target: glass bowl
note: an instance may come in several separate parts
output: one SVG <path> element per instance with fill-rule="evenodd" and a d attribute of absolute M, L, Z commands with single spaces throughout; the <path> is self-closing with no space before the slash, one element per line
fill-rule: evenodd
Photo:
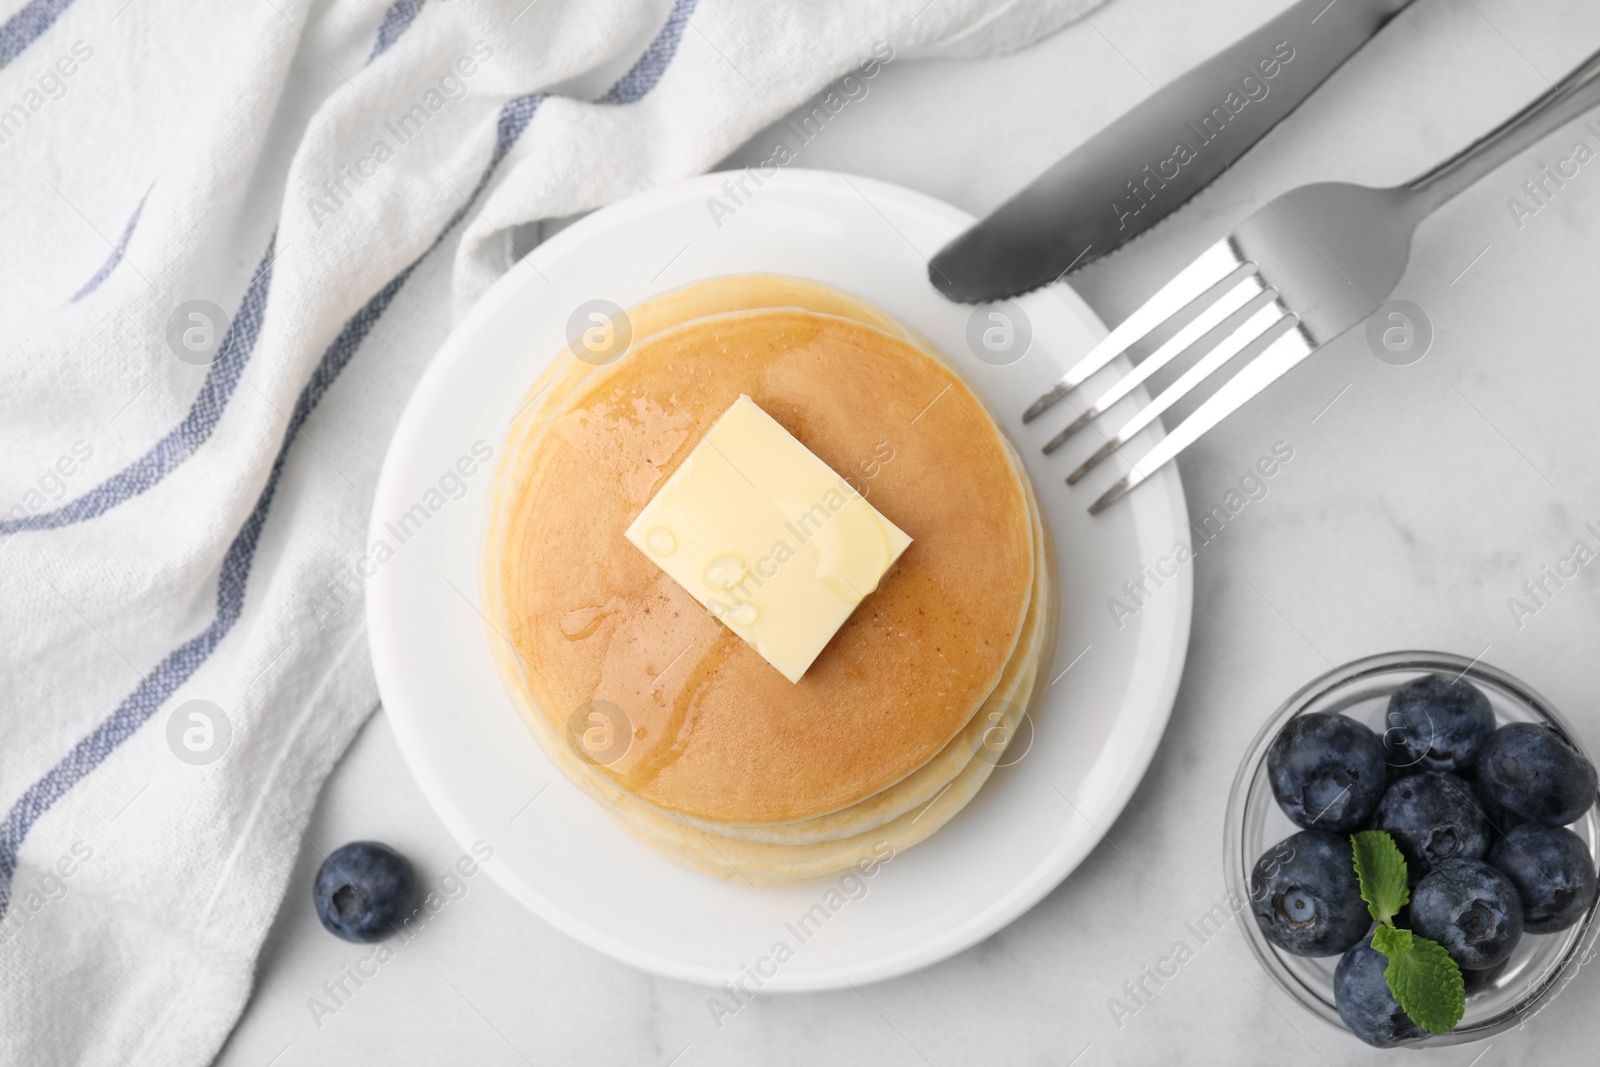
<path fill-rule="evenodd" d="M 1224 864 L 1229 887 L 1250 914 L 1250 870 L 1263 853 L 1300 829 L 1280 810 L 1267 779 L 1266 756 L 1273 739 L 1292 717 L 1311 712 L 1335 712 L 1350 716 L 1383 736 L 1387 698 L 1397 687 L 1431 672 L 1465 676 L 1488 697 L 1499 724 L 1534 721 L 1553 728 L 1593 762 L 1561 715 L 1547 701 L 1517 679 L 1484 664 L 1447 653 L 1399 652 L 1365 658 L 1327 672 L 1292 695 L 1267 721 L 1250 746 L 1234 780 L 1228 804 Z M 1468 991 L 1464 1017 L 1454 1030 L 1403 1047 L 1445 1046 L 1480 1040 L 1524 1022 L 1553 999 L 1593 954 L 1598 930 L 1594 903 L 1581 921 L 1566 930 L 1549 934 L 1525 933 L 1507 963 L 1488 972 L 1466 972 Z M 1287 954 L 1268 941 L 1251 915 L 1239 924 L 1255 956 L 1277 984 L 1307 1010 L 1333 1026 L 1346 1030 L 1334 1006 L 1333 977 L 1339 956 L 1312 958 Z M 1600 852 L 1600 816 L 1594 806 L 1569 828 L 1586 842 L 1592 859 Z"/>

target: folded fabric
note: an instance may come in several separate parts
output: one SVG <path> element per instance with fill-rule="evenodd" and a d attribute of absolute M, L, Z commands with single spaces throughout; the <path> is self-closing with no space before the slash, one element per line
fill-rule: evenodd
<path fill-rule="evenodd" d="M 321 781 L 376 703 L 363 630 L 361 558 L 374 479 L 403 403 L 456 316 L 538 239 L 540 220 L 560 219 L 704 170 L 799 103 L 915 56 L 991 54 L 1039 38 L 1095 6 L 1086 0 L 764 0 L 449 0 L 287 0 L 220 4 L 186 0 L 13 0 L 0 6 L 0 363 L 0 819 L 0 1064 L 193 1064 L 211 1060 L 239 1015 Z"/>

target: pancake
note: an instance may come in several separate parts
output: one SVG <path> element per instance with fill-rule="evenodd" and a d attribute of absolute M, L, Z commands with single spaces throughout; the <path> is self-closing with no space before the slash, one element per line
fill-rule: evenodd
<path fill-rule="evenodd" d="M 563 353 L 537 385 L 511 433 L 498 479 L 484 587 L 503 667 L 537 737 L 571 778 L 653 845 L 693 867 L 762 885 L 826 877 L 884 844 L 905 848 L 958 812 L 992 770 L 996 717 L 1011 725 L 1031 696 L 1051 619 L 1044 533 L 1021 464 L 967 386 L 888 317 L 842 293 L 800 280 L 751 276 L 704 283 L 629 310 L 636 340 L 618 363 L 598 369 Z M 746 393 L 913 538 L 913 545 L 834 637 L 799 683 L 790 683 L 622 538 L 622 531 L 738 394 Z M 571 728 L 592 705 L 619 709 L 634 733 L 621 757 L 602 765 L 576 754 Z"/>
<path fill-rule="evenodd" d="M 965 729 L 940 755 L 958 757 L 959 769 L 913 803 L 886 814 L 879 801 L 911 784 L 916 775 L 860 805 L 816 819 L 769 828 L 794 832 L 823 823 L 821 829 L 792 840 L 760 840 L 730 834 L 731 826 L 718 833 L 644 803 L 587 772 L 589 766 L 538 716 L 529 717 L 544 747 L 571 779 L 650 845 L 680 863 L 707 874 L 760 887 L 797 884 L 831 877 L 874 857 L 882 859 L 922 841 L 950 820 L 973 798 L 1006 753 L 1022 713 L 1034 694 L 1041 672 L 1040 652 L 1053 640 L 1053 619 L 1042 595 L 1037 598 L 1017 657 L 1017 677 L 1012 685 L 992 696 Z M 1035 529 L 1042 559 L 1045 545 L 1042 526 Z M 1040 568 L 1041 589 L 1049 582 L 1048 568 Z"/>

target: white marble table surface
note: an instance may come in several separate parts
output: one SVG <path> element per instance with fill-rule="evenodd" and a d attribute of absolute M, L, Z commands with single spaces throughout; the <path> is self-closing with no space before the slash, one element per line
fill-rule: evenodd
<path fill-rule="evenodd" d="M 1295 457 L 1196 559 L 1193 634 L 1171 724 L 1141 788 L 1102 844 L 1065 883 L 1010 927 L 949 962 L 858 991 L 764 997 L 717 1029 L 700 988 L 639 973 L 573 941 L 523 911 L 484 876 L 330 1015 L 315 1021 L 306 1003 L 364 952 L 321 931 L 308 900 L 316 852 L 306 847 L 260 967 L 255 995 L 220 1061 L 230 1067 L 314 1064 L 1026 1064 L 1371 1062 L 1378 1054 L 1303 1012 L 1270 984 L 1234 929 L 1206 944 L 1142 1011 L 1116 1024 L 1106 1002 L 1224 895 L 1221 846 L 1225 798 L 1240 755 L 1262 721 L 1292 690 L 1336 663 L 1409 646 L 1478 655 L 1540 688 L 1600 751 L 1600 702 L 1594 666 L 1600 635 L 1600 568 L 1585 568 L 1532 615 L 1514 620 L 1507 602 L 1600 519 L 1600 161 L 1590 163 L 1520 228 L 1507 201 L 1580 138 L 1600 149 L 1600 138 L 1575 124 L 1510 164 L 1423 224 L 1398 295 L 1421 305 L 1437 331 L 1431 352 L 1412 367 L 1380 363 L 1359 332 L 1345 336 L 1190 450 L 1180 462 L 1192 518 L 1206 514 L 1276 441 L 1289 441 Z M 1395 183 L 1454 152 L 1600 46 L 1600 6 L 1589 0 L 1420 0 L 1227 177 L 1162 229 L 1080 277 L 1078 288 L 1106 320 L 1118 320 L 1181 264 L 1272 195 L 1313 179 Z M 985 62 L 894 63 L 804 151 L 800 164 L 898 181 L 980 214 L 1150 91 L 1281 10 L 1286 0 L 1114 0 L 1092 17 L 1029 51 Z M 306 834 L 323 851 L 356 837 L 389 841 L 436 874 L 461 853 L 419 794 L 380 710 L 333 775 Z M 1599 977 L 1586 968 L 1534 1022 L 1483 1044 L 1391 1057 L 1441 1065 L 1591 1062 Z M 760 160 L 774 137 L 761 135 L 730 166 Z"/>

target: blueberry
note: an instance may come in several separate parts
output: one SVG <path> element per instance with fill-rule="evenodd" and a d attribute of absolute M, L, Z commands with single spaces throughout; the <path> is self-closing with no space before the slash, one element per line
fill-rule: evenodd
<path fill-rule="evenodd" d="M 1277 735 L 1268 751 L 1268 775 L 1276 799 L 1289 818 L 1302 828 L 1325 830 L 1334 833 L 1348 833 L 1366 826 L 1383 792 L 1387 773 L 1382 743 L 1369 728 L 1341 714 L 1316 712 L 1299 715 L 1288 722 Z"/>
<path fill-rule="evenodd" d="M 1583 815 L 1595 802 L 1597 784 L 1595 767 L 1566 740 L 1548 727 L 1531 723 L 1512 723 L 1494 731 L 1479 757 L 1478 779 L 1485 792 L 1504 808 L 1531 821 L 1557 826 L 1569 824 Z"/>
<path fill-rule="evenodd" d="M 326 929 L 345 940 L 356 942 L 370 942 L 383 939 L 393 932 L 413 908 L 417 895 L 417 881 L 410 861 L 388 846 L 374 842 L 354 842 L 341 847 L 328 856 L 317 873 L 313 886 L 313 899 L 318 915 Z"/>
<path fill-rule="evenodd" d="M 1454 775 L 1430 772 L 1407 776 L 1389 786 L 1379 804 L 1373 823 L 1374 828 L 1389 832 L 1407 859 L 1409 872 L 1413 880 L 1424 875 L 1435 865 L 1451 859 L 1464 858 L 1478 859 L 1486 854 L 1489 844 L 1488 824 L 1469 786 Z"/>
<path fill-rule="evenodd" d="M 1504 808 L 1485 790 L 1475 767 L 1457 773 L 1469 786 L 1490 830 L 1491 849 L 1512 828 L 1526 821 L 1523 817 Z"/>
<path fill-rule="evenodd" d="M 1467 680 L 1432 673 L 1402 686 L 1392 693 L 1386 709 L 1384 743 L 1389 764 L 1402 770 L 1447 771 L 1472 765 L 1495 727 L 1494 713 L 1486 696 Z"/>
<path fill-rule="evenodd" d="M 1407 1015 L 1393 996 L 1383 975 L 1388 963 L 1387 957 L 1375 950 L 1365 938 L 1344 952 L 1334 972 L 1334 990 L 1338 1013 L 1349 1029 L 1364 1042 L 1380 1048 L 1390 1048 L 1417 1041 L 1427 1036 L 1426 1032 Z"/>
<path fill-rule="evenodd" d="M 1520 939 L 1524 928 L 1523 906 L 1516 888 L 1507 876 L 1481 859 L 1458 859 L 1442 863 L 1421 880 L 1412 895 L 1410 916 L 1414 932 L 1442 945 L 1463 970 L 1490 968 L 1506 960 Z"/>
<path fill-rule="evenodd" d="M 1366 934 L 1372 922 L 1361 896 L 1349 839 L 1323 831 L 1306 830 L 1285 839 L 1259 859 L 1251 873 L 1253 912 L 1263 933 L 1273 944 L 1292 954 L 1304 956 L 1327 956 L 1340 954 Z"/>
<path fill-rule="evenodd" d="M 1529 823 L 1512 828 L 1491 850 L 1488 861 L 1505 874 L 1518 891 L 1524 909 L 1524 928 L 1531 933 L 1556 932 L 1572 926 L 1585 914 L 1596 896 L 1596 867 L 1585 842 L 1570 830 Z"/>

